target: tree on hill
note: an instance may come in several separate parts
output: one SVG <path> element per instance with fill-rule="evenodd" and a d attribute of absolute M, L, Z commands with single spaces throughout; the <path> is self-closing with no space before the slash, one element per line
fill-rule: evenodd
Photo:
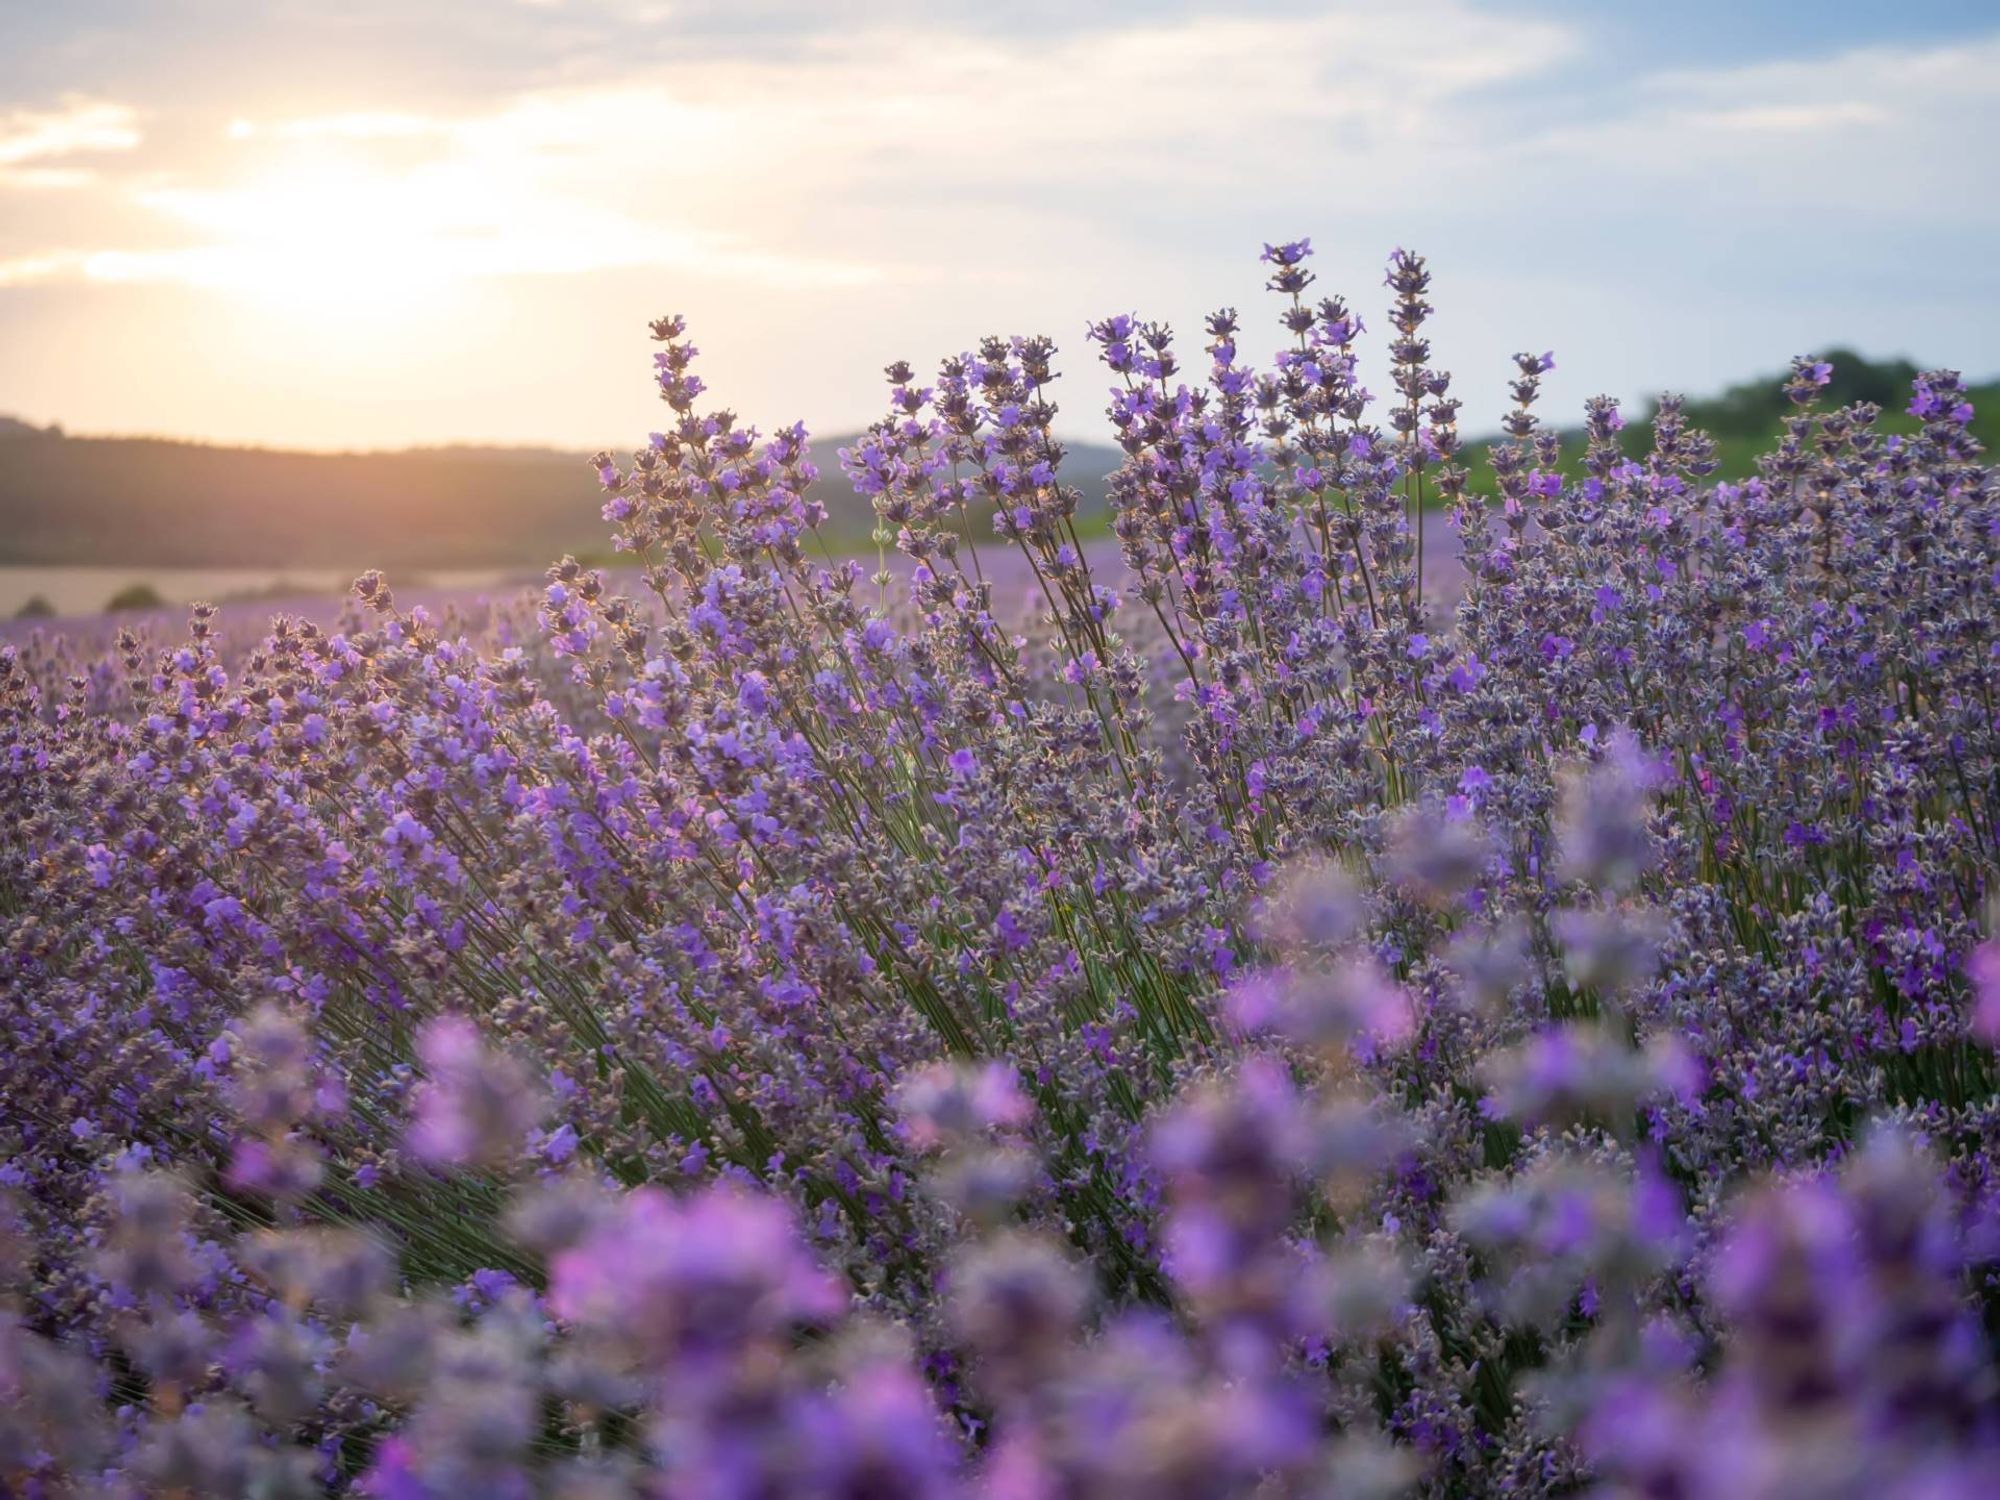
<path fill-rule="evenodd" d="M 111 613 L 130 611 L 156 610 L 167 607 L 167 602 L 154 586 L 145 582 L 135 582 L 119 590 L 107 602 L 104 612 Z"/>
<path fill-rule="evenodd" d="M 1792 409 L 1782 390 L 1787 375 L 1779 373 L 1732 385 L 1717 396 L 1684 402 L 1684 410 L 1690 423 L 1718 437 L 1737 436 L 1763 438 L 1774 432 Z M 1822 407 L 1837 407 L 1865 400 L 1892 412 L 1907 404 L 1912 382 L 1921 368 L 1907 359 L 1872 360 L 1847 348 L 1834 348 L 1818 355 L 1832 366 L 1829 384 L 1819 393 Z M 1656 399 L 1649 403 L 1640 424 L 1649 430 L 1659 405 Z"/>

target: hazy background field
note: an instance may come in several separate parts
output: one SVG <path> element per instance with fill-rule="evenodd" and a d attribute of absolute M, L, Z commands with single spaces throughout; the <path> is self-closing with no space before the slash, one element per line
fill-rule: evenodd
<path fill-rule="evenodd" d="M 566 553 L 607 562 L 596 475 L 584 451 L 463 446 L 354 454 L 230 447 L 155 439 L 74 436 L 0 418 L 0 617 L 95 614 L 120 601 L 121 608 L 177 607 L 193 599 L 273 604 L 338 594 L 363 567 L 382 566 L 402 585 L 449 591 L 498 589 L 532 580 L 548 562 Z M 1783 420 L 1782 371 L 1771 372 L 1688 404 L 1690 419 L 1716 435 L 1722 474 L 1744 478 Z M 1904 410 L 1916 364 L 1833 350 L 1832 400 L 1877 402 L 1886 431 L 1911 431 L 1916 423 Z M 874 517 L 840 474 L 836 452 L 855 436 L 835 433 L 815 442 L 830 548 L 865 550 Z M 1086 535 L 1105 535 L 1104 480 L 1122 457 L 1108 442 L 1078 441 L 1071 448 L 1066 477 L 1082 491 Z M 1990 448 L 2000 444 L 2000 380 L 1975 390 L 1976 430 Z M 1641 454 L 1651 439 L 1650 422 L 1637 412 L 1623 435 L 1627 452 Z M 1477 487 L 1489 482 L 1484 442 L 1475 441 L 1465 455 Z"/>
<path fill-rule="evenodd" d="M 628 449 L 665 420 L 649 386 L 648 318 L 687 313 L 715 399 L 765 428 L 801 417 L 814 428 L 832 547 L 866 547 L 872 517 L 840 479 L 836 451 L 882 409 L 881 367 L 902 357 L 922 372 L 987 333 L 1048 333 L 1061 344 L 1059 400 L 1087 528 L 1102 528 L 1103 476 L 1117 463 L 1084 323 L 1122 310 L 1173 324 L 1185 368 L 1201 366 L 1200 317 L 1223 302 L 1243 309 L 1242 351 L 1265 358 L 1284 338 L 1263 292 L 1262 241 L 1314 235 L 1315 295 L 1340 294 L 1370 326 L 1358 343 L 1364 384 L 1385 392 L 1382 263 L 1398 243 L 1431 257 L 1435 363 L 1453 371 L 1467 438 L 1499 429 L 1514 350 L 1554 348 L 1540 413 L 1560 426 L 1593 394 L 1687 393 L 1735 476 L 1776 427 L 1784 360 L 1807 351 L 1836 357 L 1835 398 L 1879 400 L 1897 425 L 1914 361 L 2000 379 L 2000 155 L 2000 29 L 1982 0 L 1899 9 L 1838 0 L 1807 7 L 1692 0 L 1662 12 L 1565 0 L 1015 6 L 526 0 L 309 5 L 86 0 L 0 7 L 0 614 L 323 594 L 369 565 L 443 588 L 501 586 L 563 554 L 606 555 L 590 451 Z M 1998 413 L 1991 385 L 1973 395 L 1990 446 Z"/>

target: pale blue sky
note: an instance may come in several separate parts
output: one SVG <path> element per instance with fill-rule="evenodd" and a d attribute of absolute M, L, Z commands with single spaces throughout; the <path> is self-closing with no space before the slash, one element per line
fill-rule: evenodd
<path fill-rule="evenodd" d="M 1552 409 L 1603 389 L 1635 400 L 1664 384 L 1700 392 L 1834 342 L 1995 374 L 2000 348 L 2000 5 L 1558 3 L 985 5 L 463 0 L 264 3 L 0 0 L 0 411 L 70 426 L 331 447 L 455 441 L 630 442 L 656 421 L 643 324 L 668 309 L 693 319 L 710 384 L 752 421 L 848 429 L 876 413 L 879 367 L 901 356 L 922 366 L 990 331 L 1049 331 L 1063 346 L 1073 430 L 1092 430 L 1103 384 L 1080 339 L 1084 319 L 1130 309 L 1197 331 L 1201 312 L 1226 301 L 1269 328 L 1255 255 L 1262 240 L 1311 235 L 1325 286 L 1378 315 L 1381 260 L 1399 243 L 1426 251 L 1436 274 L 1436 343 L 1478 428 L 1498 415 L 1511 350 L 1556 348 Z"/>

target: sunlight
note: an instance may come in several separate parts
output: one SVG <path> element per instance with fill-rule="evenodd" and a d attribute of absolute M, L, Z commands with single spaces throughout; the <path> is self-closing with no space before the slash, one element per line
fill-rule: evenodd
<path fill-rule="evenodd" d="M 680 221 L 694 206 L 684 194 L 664 215 L 656 202 L 634 201 L 612 189 L 641 175 L 649 150 L 642 143 L 670 131 L 689 141 L 717 133 L 716 121 L 655 92 L 585 91 L 524 100 L 497 115 L 470 120 L 367 113 L 260 123 L 238 118 L 224 133 L 231 143 L 256 153 L 255 166 L 209 182 L 158 183 L 135 190 L 131 200 L 171 225 L 181 243 L 91 252 L 72 261 L 88 280 L 113 283 L 181 283 L 224 293 L 239 306 L 325 327 L 332 334 L 361 332 L 432 311 L 479 278 L 569 276 L 625 268 L 670 268 L 796 285 L 854 286 L 881 279 L 878 266 L 771 251 L 720 225 L 713 210 L 698 231 Z M 49 274 L 44 268 L 21 264 L 13 279 Z"/>
<path fill-rule="evenodd" d="M 399 177 L 334 162 L 269 173 L 236 186 L 209 190 L 164 187 L 141 194 L 141 201 L 202 235 L 204 243 L 158 250 L 99 253 L 85 263 L 86 275 L 100 281 L 177 280 L 229 293 L 287 314 L 374 320 L 404 317 L 450 287 L 480 226 L 463 209 L 414 174 Z"/>

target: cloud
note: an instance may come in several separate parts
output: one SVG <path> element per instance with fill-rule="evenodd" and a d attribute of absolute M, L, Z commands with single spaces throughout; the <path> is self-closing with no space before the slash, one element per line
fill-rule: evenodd
<path fill-rule="evenodd" d="M 65 271 L 77 268 L 74 257 L 61 254 L 50 254 L 0 259 L 0 287 L 25 285 L 59 278 Z"/>
<path fill-rule="evenodd" d="M 12 166 L 33 160 L 66 156 L 82 152 L 130 150 L 142 140 L 136 125 L 136 112 L 128 106 L 73 97 L 64 100 L 62 108 L 52 111 L 17 110 L 0 117 L 0 166 Z"/>
<path fill-rule="evenodd" d="M 658 131 L 677 128 L 680 112 L 659 96 L 584 92 L 528 97 L 492 115 L 453 119 L 404 114 L 358 114 L 230 124 L 225 155 L 208 169 L 161 172 L 122 188 L 122 201 L 150 216 L 152 242 L 35 250 L 0 264 L 0 284 L 78 280 L 126 284 L 173 283 L 281 297 L 295 290 L 329 298 L 343 284 L 378 297 L 391 286 L 418 292 L 464 278 L 585 274 L 636 267 L 700 269 L 743 280 L 838 288 L 877 280 L 881 269 L 837 254 L 792 252 L 755 243 L 726 227 L 692 223 L 668 201 L 633 200 L 628 187 Z"/>
<path fill-rule="evenodd" d="M 2000 132 L 2000 38 L 1860 48 L 1739 65 L 1667 68 L 1638 50 L 1614 53 L 1593 14 L 1525 18 L 1475 0 L 1383 6 L 1304 0 L 1167 0 L 1145 7 L 1039 0 L 972 9 L 906 0 L 807 9 L 794 0 L 679 0 L 665 23 L 636 25 L 645 2 L 503 7 L 462 0 L 394 6 L 287 8 L 289 31 L 157 40 L 214 66 L 203 104 L 147 93 L 139 73 L 90 85 L 145 109 L 142 150 L 135 111 L 70 99 L 38 115 L 0 113 L 0 142 L 102 142 L 0 161 L 0 178 L 71 191 L 14 194 L 0 215 L 0 285 L 15 316 L 55 306 L 182 307 L 158 288 L 199 287 L 214 324 L 256 329 L 258 351 L 298 349 L 297 387 L 328 391 L 327 343 L 396 351 L 424 340 L 431 371 L 420 380 L 388 353 L 359 384 L 382 401 L 424 402 L 452 381 L 533 422 L 527 379 L 501 389 L 491 330 L 532 328 L 537 378 L 573 350 L 562 384 L 581 412 L 593 363 L 636 315 L 677 306 L 698 318 L 715 384 L 752 407 L 854 416 L 886 358 L 937 353 L 994 328 L 1067 335 L 1072 374 L 1090 371 L 1073 335 L 1087 317 L 1135 307 L 1184 327 L 1215 301 L 1253 302 L 1261 240 L 1314 234 L 1323 288 L 1378 309 L 1381 255 L 1398 242 L 1430 252 L 1439 275 L 1439 359 L 1461 371 L 1472 427 L 1496 415 L 1512 348 L 1563 346 L 1552 409 L 1601 387 L 1633 391 L 1664 379 L 1699 390 L 1834 335 L 1978 364 L 1999 306 L 1979 252 L 2000 210 L 2000 163 L 1975 147 Z M 277 84 L 261 56 L 275 35 L 304 64 Z M 1252 312 L 1247 343 L 1279 335 Z"/>
<path fill-rule="evenodd" d="M 1044 37 L 982 35 L 921 27 L 834 34 L 772 61 L 718 60 L 692 82 L 701 104 L 730 114 L 751 139 L 789 142 L 812 155 L 946 177 L 976 172 L 984 182 L 1086 180 L 1102 185 L 1169 175 L 1199 183 L 1237 175 L 1258 158 L 1272 176 L 1306 165 L 1286 155 L 1308 151 L 1332 135 L 1348 149 L 1434 139 L 1461 116 L 1449 107 L 1485 89 L 1541 74 L 1575 53 L 1580 42 L 1568 29 L 1548 23 L 1501 22 L 1454 4 L 1398 10 L 1343 10 L 1307 16 L 1211 16 Z"/>
<path fill-rule="evenodd" d="M 1936 223 L 2000 217 L 2000 164 L 1982 145 L 2000 135 L 2000 35 L 1932 46 L 1870 46 L 1819 57 L 1778 60 L 1745 66 L 1663 71 L 1639 81 L 1623 110 L 1610 117 L 1567 126 L 1523 144 L 1523 154 L 1548 158 L 1570 171 L 1583 161 L 1665 190 L 1694 183 L 1703 206 L 1841 212 L 1880 223 L 1894 215 Z"/>
<path fill-rule="evenodd" d="M 96 174 L 84 167 L 48 165 L 80 154 L 130 151 L 141 143 L 137 112 L 127 105 L 70 96 L 55 110 L 20 109 L 0 114 L 0 187 L 41 188 L 71 188 L 94 182 Z"/>
<path fill-rule="evenodd" d="M 1881 105 L 1854 100 L 1819 103 L 1771 104 L 1739 106 L 1694 112 L 1684 117 L 1684 123 L 1701 128 L 1730 132 L 1819 134 L 1851 126 L 1887 125 L 1894 118 Z"/>
<path fill-rule="evenodd" d="M 169 166 L 129 189 L 129 201 L 153 216 L 157 241 L 65 250 L 32 246 L 13 277 L 269 287 L 327 277 L 418 280 L 513 275 L 572 275 L 632 267 L 697 269 L 740 280 L 838 288 L 925 277 L 941 252 L 959 276 L 1008 276 L 1012 268 L 959 239 L 973 220 L 1015 207 L 1016 219 L 1047 214 L 1023 201 L 1081 191 L 1115 215 L 1120 197 L 1149 190 L 1220 193 L 1254 175 L 1280 183 L 1327 147 L 1355 172 L 1386 168 L 1464 124 L 1458 104 L 1487 89 L 1545 72 L 1576 50 L 1576 37 L 1551 23 L 1498 22 L 1456 2 L 1416 13 L 1349 10 L 1302 16 L 1204 16 L 1042 37 L 969 33 L 933 24 L 827 30 L 773 55 L 711 55 L 695 65 L 580 86 L 534 89 L 458 114 L 379 109 L 232 121 L 208 159 Z M 32 136 L 108 145 L 128 141 L 130 111 L 93 105 Z M 952 218 L 951 199 L 971 190 L 988 200 L 927 245 L 909 237 L 898 209 Z"/>
<path fill-rule="evenodd" d="M 227 133 L 231 140 L 243 141 L 265 136 L 291 140 L 342 139 L 359 141 L 409 139 L 443 134 L 449 130 L 447 123 L 416 114 L 389 112 L 357 112 L 330 116 L 296 119 L 261 125 L 257 122 L 240 118 L 232 121 Z"/>

